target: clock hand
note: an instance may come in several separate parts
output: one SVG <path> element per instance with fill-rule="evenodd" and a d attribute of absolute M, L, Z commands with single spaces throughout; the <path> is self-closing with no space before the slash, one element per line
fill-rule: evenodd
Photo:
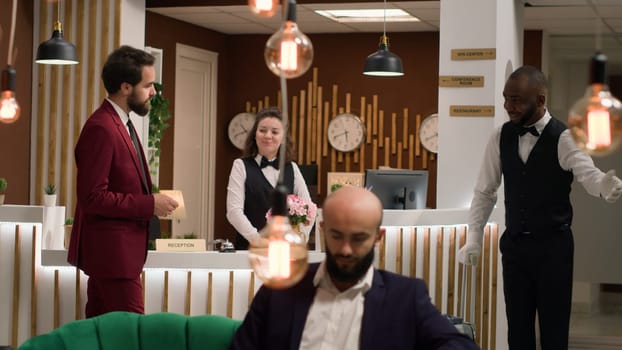
<path fill-rule="evenodd" d="M 247 131 L 245 128 L 244 131 L 242 131 L 234 135 L 236 137 L 239 135 L 247 133 Z"/>
<path fill-rule="evenodd" d="M 342 133 L 334 135 L 334 137 L 340 137 L 344 135 L 346 136 L 346 140 L 347 139 L 347 135 L 348 131 L 345 131 Z"/>

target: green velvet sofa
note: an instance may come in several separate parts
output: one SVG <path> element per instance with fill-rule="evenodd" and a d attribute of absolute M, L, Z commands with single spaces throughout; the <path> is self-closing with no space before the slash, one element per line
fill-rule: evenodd
<path fill-rule="evenodd" d="M 146 315 L 142 315 L 126 312 L 113 312 L 96 317 L 70 322 L 46 334 L 33 337 L 22 344 L 18 349 L 23 350 L 122 350 L 136 350 L 143 349 L 156 350 L 161 349 L 172 350 L 176 349 L 191 350 L 223 350 L 228 349 L 234 334 L 242 321 L 215 315 L 186 316 L 173 313 L 158 313 Z"/>

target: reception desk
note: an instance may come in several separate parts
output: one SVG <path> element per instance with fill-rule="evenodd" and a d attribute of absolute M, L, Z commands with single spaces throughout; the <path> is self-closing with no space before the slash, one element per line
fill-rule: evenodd
<path fill-rule="evenodd" d="M 42 228 L 49 225 L 41 207 L 20 207 L 21 215 L 10 206 L 0 206 L 0 269 L 2 280 L 0 291 L 0 344 L 9 344 L 15 347 L 31 336 L 47 332 L 67 322 L 84 317 L 87 276 L 66 262 L 66 249 L 40 249 Z M 246 252 L 220 253 L 215 251 L 178 253 L 149 251 L 143 275 L 145 313 L 165 311 L 191 315 L 208 313 L 243 319 L 249 304 L 261 283 L 250 269 Z M 461 283 L 461 265 L 457 262 L 456 251 L 465 239 L 467 210 L 385 210 L 383 224 L 388 233 L 377 249 L 375 265 L 394 272 L 426 280 L 433 301 L 442 312 L 455 314 L 461 305 L 457 286 Z M 473 279 L 477 302 L 474 310 L 468 310 L 468 314 L 473 314 L 473 321 L 483 326 L 477 328 L 481 341 L 493 344 L 498 320 L 497 298 L 497 252 L 498 226 L 492 222 L 487 228 L 483 261 Z M 309 262 L 317 262 L 325 258 L 319 243 L 317 249 L 309 252 Z M 321 234 L 316 231 L 316 242 L 321 241 Z"/>

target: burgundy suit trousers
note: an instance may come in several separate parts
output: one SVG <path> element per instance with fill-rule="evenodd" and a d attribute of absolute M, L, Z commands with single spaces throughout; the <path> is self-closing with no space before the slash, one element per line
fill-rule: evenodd
<path fill-rule="evenodd" d="M 86 317 L 88 318 L 114 311 L 127 311 L 142 314 L 144 313 L 144 302 L 142 292 L 142 285 L 140 277 L 133 279 L 113 279 L 89 277 L 87 288 L 87 292 Z"/>

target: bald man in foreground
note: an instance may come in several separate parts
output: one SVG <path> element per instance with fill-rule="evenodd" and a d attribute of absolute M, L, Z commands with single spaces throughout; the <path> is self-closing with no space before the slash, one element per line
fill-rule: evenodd
<path fill-rule="evenodd" d="M 477 345 L 467 337 L 460 334 L 439 312 L 431 302 L 425 282 L 373 268 L 374 248 L 386 231 L 380 227 L 382 220 L 382 206 L 379 200 L 372 192 L 356 187 L 343 187 L 328 196 L 323 205 L 323 221 L 319 224 L 324 233 L 327 258 L 320 264 L 311 264 L 305 276 L 297 285 L 285 290 L 272 290 L 262 286 L 257 293 L 243 322 L 234 337 L 231 349 L 447 349 L 478 349 Z"/>

